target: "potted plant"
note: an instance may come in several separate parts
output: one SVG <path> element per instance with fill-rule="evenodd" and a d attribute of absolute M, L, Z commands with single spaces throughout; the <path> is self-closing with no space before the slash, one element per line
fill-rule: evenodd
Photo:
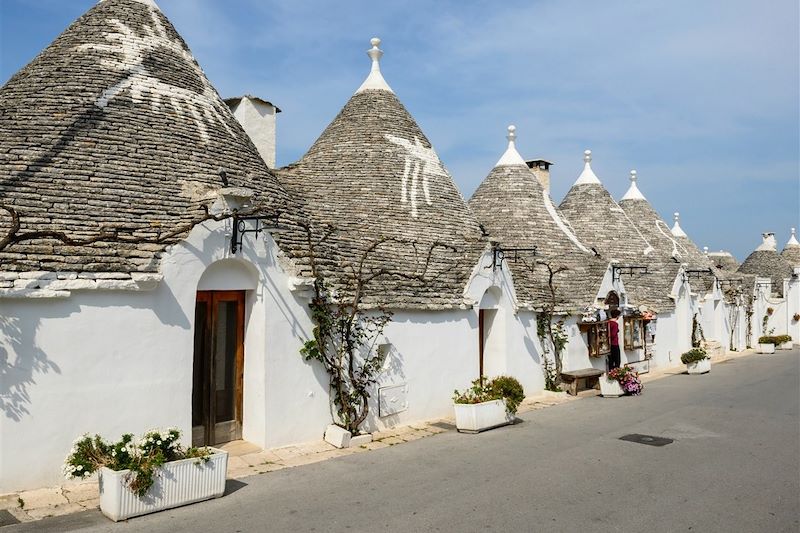
<path fill-rule="evenodd" d="M 227 452 L 209 447 L 184 449 L 180 444 L 180 431 L 174 427 L 163 431 L 155 430 L 148 431 L 140 440 L 135 441 L 132 434 L 126 434 L 117 442 L 108 442 L 98 435 L 84 435 L 75 440 L 63 466 L 64 475 L 68 478 L 86 478 L 95 472 L 99 473 L 100 507 L 103 514 L 116 521 L 217 497 L 224 493 L 227 470 Z"/>
<path fill-rule="evenodd" d="M 499 376 L 488 381 L 484 376 L 472 382 L 471 387 L 463 392 L 454 391 L 454 407 L 457 431 L 475 433 L 501 426 L 511 423 L 519 405 L 524 398 L 524 392 L 522 386 L 515 378 L 508 376 Z"/>
<path fill-rule="evenodd" d="M 643 386 L 637 372 L 632 368 L 626 364 L 621 367 L 615 368 L 600 377 L 601 393 L 604 396 L 614 397 L 622 395 L 640 395 L 643 389 Z M 616 381 L 620 389 L 617 389 L 609 383 L 611 381 Z M 603 391 L 603 381 L 606 381 L 607 392 Z M 616 391 L 621 391 L 621 394 Z"/>
<path fill-rule="evenodd" d="M 711 361 L 705 349 L 698 347 L 681 354 L 681 360 L 687 367 L 688 374 L 701 374 L 710 372 L 711 366 Z"/>
<path fill-rule="evenodd" d="M 625 393 L 617 379 L 610 376 L 609 373 L 604 373 L 599 379 L 600 390 L 603 397 L 616 397 L 623 396 Z"/>
<path fill-rule="evenodd" d="M 792 343 L 792 337 L 789 335 L 783 334 L 785 335 L 780 335 L 773 337 L 777 349 L 783 350 L 787 350 L 792 349 L 793 344 Z"/>
<path fill-rule="evenodd" d="M 767 335 L 759 337 L 758 344 L 757 353 L 762 354 L 770 354 L 775 353 L 775 346 L 774 337 Z"/>

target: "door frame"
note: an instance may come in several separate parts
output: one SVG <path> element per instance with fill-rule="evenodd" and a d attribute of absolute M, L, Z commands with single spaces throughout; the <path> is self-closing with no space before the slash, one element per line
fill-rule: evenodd
<path fill-rule="evenodd" d="M 230 433 L 240 438 L 243 424 L 243 382 L 244 360 L 245 306 L 245 290 L 202 290 L 196 292 L 196 303 L 207 302 L 206 322 L 204 326 L 206 352 L 203 356 L 207 364 L 205 376 L 203 380 L 203 445 L 215 445 L 216 424 L 212 423 L 216 410 L 216 394 L 211 394 L 216 370 L 213 350 L 216 343 L 214 325 L 217 320 L 217 303 L 221 301 L 236 301 L 236 323 L 237 327 L 234 378 L 234 417 L 232 421 L 235 426 Z M 193 430 L 193 446 L 196 441 Z M 195 324 L 195 328 L 200 327 L 200 324 Z M 193 377 L 193 390 L 195 385 Z"/>

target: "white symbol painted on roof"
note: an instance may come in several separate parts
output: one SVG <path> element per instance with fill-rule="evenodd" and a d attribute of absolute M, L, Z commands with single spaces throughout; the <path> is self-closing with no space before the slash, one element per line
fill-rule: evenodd
<path fill-rule="evenodd" d="M 214 89 L 210 85 L 202 70 L 180 40 L 170 38 L 160 20 L 155 8 L 148 6 L 153 25 L 143 25 L 142 30 L 145 35 L 141 37 L 126 24 L 117 19 L 109 19 L 108 23 L 118 31 L 105 33 L 104 37 L 110 44 L 89 43 L 78 46 L 77 51 L 97 51 L 109 54 L 98 61 L 108 69 L 127 73 L 126 77 L 103 92 L 95 101 L 96 106 L 104 108 L 124 91 L 128 91 L 134 103 L 141 103 L 144 92 L 150 95 L 151 108 L 155 111 L 162 106 L 162 98 L 168 101 L 176 113 L 184 116 L 188 114 L 195 123 L 201 138 L 206 144 L 209 140 L 208 125 L 216 119 L 232 136 L 232 131 L 224 118 L 227 112 Z M 164 49 L 185 60 L 184 64 L 193 70 L 187 76 L 200 86 L 201 92 L 167 83 L 154 75 L 146 63 L 156 49 Z"/>
<path fill-rule="evenodd" d="M 427 205 L 432 205 L 429 187 L 429 177 L 434 176 L 449 177 L 432 147 L 425 147 L 416 136 L 413 141 L 387 134 L 384 136 L 392 143 L 403 148 L 405 152 L 405 162 L 401 188 L 401 203 L 411 203 L 411 217 L 418 217 L 417 199 L 420 183 L 422 187 L 424 198 Z"/>
<path fill-rule="evenodd" d="M 670 255 L 675 258 L 688 257 L 688 252 L 686 248 L 675 239 L 668 225 L 661 220 L 654 220 L 655 225 L 659 232 L 673 244 L 673 249 Z"/>

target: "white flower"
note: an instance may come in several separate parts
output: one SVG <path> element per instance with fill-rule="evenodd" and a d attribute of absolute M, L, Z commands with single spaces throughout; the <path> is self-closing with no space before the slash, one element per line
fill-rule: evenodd
<path fill-rule="evenodd" d="M 83 470 L 83 466 L 82 465 L 78 465 L 76 469 L 78 470 L 76 471 L 80 471 L 79 472 Z"/>
<path fill-rule="evenodd" d="M 112 457 L 115 457 L 116 455 L 116 450 L 112 450 L 112 454 L 111 452 Z"/>
<path fill-rule="evenodd" d="M 159 439 L 157 442 L 158 445 L 161 445 L 162 443 L 161 439 L 160 441 Z"/>

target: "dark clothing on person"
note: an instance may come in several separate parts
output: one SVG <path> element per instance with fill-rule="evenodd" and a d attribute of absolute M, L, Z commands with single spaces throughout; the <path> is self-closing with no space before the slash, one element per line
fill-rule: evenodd
<path fill-rule="evenodd" d="M 609 340 L 611 352 L 608 357 L 609 370 L 620 367 L 621 357 L 619 342 L 619 324 L 615 319 L 608 322 L 609 328 Z"/>
<path fill-rule="evenodd" d="M 609 371 L 615 368 L 619 368 L 621 359 L 620 348 L 618 344 L 610 346 L 611 350 L 610 355 L 609 353 L 608 359 Z"/>

